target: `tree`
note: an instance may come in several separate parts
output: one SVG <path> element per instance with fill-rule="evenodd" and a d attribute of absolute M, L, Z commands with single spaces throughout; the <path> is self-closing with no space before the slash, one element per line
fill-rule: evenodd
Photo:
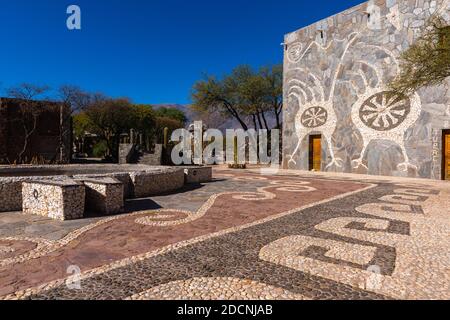
<path fill-rule="evenodd" d="M 160 108 L 159 108 L 155 111 L 155 115 L 158 117 L 163 117 L 173 119 L 177 121 L 182 124 L 183 127 L 186 124 L 187 120 L 185 113 L 182 111 L 174 108 L 162 107 Z"/>
<path fill-rule="evenodd" d="M 222 114 L 236 119 L 244 130 L 248 130 L 248 127 L 244 120 L 241 110 L 243 103 L 242 98 L 236 90 L 243 79 L 245 66 L 242 66 L 235 69 L 231 75 L 221 80 L 217 80 L 214 76 L 208 76 L 194 84 L 192 94 L 193 103 L 192 108 L 197 111 L 206 112 L 212 112 L 217 110 Z"/>
<path fill-rule="evenodd" d="M 391 89 L 400 95 L 408 95 L 422 87 L 443 84 L 450 75 L 450 26 L 441 18 L 437 16 L 433 16 L 427 23 L 424 31 L 414 44 L 401 55 L 400 64 L 401 70 L 398 76 L 390 85 Z"/>
<path fill-rule="evenodd" d="M 24 83 L 7 90 L 8 96 L 17 100 L 19 104 L 19 107 L 17 111 L 18 117 L 17 119 L 13 119 L 13 121 L 17 121 L 23 130 L 24 135 L 23 138 L 21 150 L 17 157 L 16 162 L 23 163 L 25 154 L 29 146 L 30 140 L 37 128 L 38 119 L 44 110 L 41 102 L 35 100 L 41 97 L 50 90 L 48 86 L 40 86 L 27 83 Z"/>
<path fill-rule="evenodd" d="M 262 67 L 259 74 L 262 78 L 264 82 L 265 102 L 268 106 L 268 107 L 274 115 L 276 120 L 276 129 L 281 129 L 281 118 L 283 106 L 283 65 L 276 65 L 272 67 Z"/>
<path fill-rule="evenodd" d="M 81 112 L 74 115 L 73 116 L 73 133 L 76 139 L 77 139 L 81 140 L 85 138 L 87 132 L 89 132 L 93 126 L 89 118 L 85 112 Z"/>
<path fill-rule="evenodd" d="M 76 86 L 64 85 L 59 88 L 57 100 L 60 101 L 60 107 L 59 114 L 60 112 L 59 148 L 59 162 L 63 162 L 64 154 L 67 154 L 67 149 L 68 143 L 65 143 L 70 135 L 71 126 L 70 123 L 75 113 L 81 112 L 93 102 L 94 96 L 84 91 Z M 80 123 L 76 124 L 80 126 Z"/>
<path fill-rule="evenodd" d="M 167 127 L 169 130 L 169 137 L 170 137 L 173 131 L 177 129 L 181 128 L 185 125 L 176 119 L 167 117 L 157 117 L 156 120 L 155 137 L 158 142 L 162 142 L 163 141 L 163 137 L 164 129 Z"/>
<path fill-rule="evenodd" d="M 85 110 L 86 115 L 89 119 L 91 130 L 106 142 L 108 150 L 107 156 L 117 160 L 118 153 L 118 149 L 121 134 L 128 133 L 132 127 L 131 122 L 136 119 L 136 115 L 131 112 L 132 108 L 131 102 L 127 98 L 115 99 L 106 98 L 106 99 L 98 100 L 88 106 Z"/>
<path fill-rule="evenodd" d="M 142 135 L 144 141 L 146 150 L 150 149 L 150 145 L 154 140 L 156 124 L 156 118 L 155 113 L 151 106 L 147 105 L 132 105 L 130 111 L 130 120 L 129 127 L 135 130 L 138 134 Z"/>
<path fill-rule="evenodd" d="M 133 105 L 127 98 L 115 99 L 101 97 L 101 94 L 90 99 L 94 101 L 82 110 L 84 111 L 74 116 L 74 131 L 77 136 L 82 138 L 87 131 L 96 134 L 101 140 L 105 141 L 107 148 L 106 156 L 113 159 L 117 159 L 120 140 L 122 134 L 129 134 L 132 128 L 137 135 L 142 135 L 144 145 L 148 148 L 155 134 L 156 122 L 156 116 L 151 106 L 145 105 Z"/>
<path fill-rule="evenodd" d="M 277 65 L 272 67 L 262 67 L 256 73 L 250 66 L 242 65 L 237 67 L 228 75 L 219 80 L 211 76 L 194 84 L 192 95 L 193 104 L 192 108 L 196 111 L 205 112 L 212 114 L 218 111 L 223 115 L 236 119 L 244 130 L 249 129 L 244 119 L 251 118 L 255 129 L 259 128 L 268 130 L 272 129 L 267 117 L 267 113 L 272 113 L 276 120 L 276 127 L 281 128 L 282 96 L 283 74 L 281 65 Z"/>

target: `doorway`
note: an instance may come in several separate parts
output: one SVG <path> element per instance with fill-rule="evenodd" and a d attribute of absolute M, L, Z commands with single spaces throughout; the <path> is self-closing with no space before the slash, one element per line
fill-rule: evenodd
<path fill-rule="evenodd" d="M 450 130 L 444 130 L 443 133 L 443 158 L 442 156 L 443 162 L 443 179 L 446 180 L 450 180 Z"/>
<path fill-rule="evenodd" d="M 321 171 L 322 155 L 322 150 L 321 135 L 311 135 L 309 138 L 309 170 L 317 171 Z"/>

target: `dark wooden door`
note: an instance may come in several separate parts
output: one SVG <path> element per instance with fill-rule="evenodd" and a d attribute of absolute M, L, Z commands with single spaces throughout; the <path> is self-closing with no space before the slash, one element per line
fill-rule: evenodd
<path fill-rule="evenodd" d="M 450 180 L 450 132 L 446 132 L 444 135 L 444 160 L 445 176 L 445 180 Z"/>
<path fill-rule="evenodd" d="M 321 136 L 319 135 L 313 135 L 315 136 L 310 136 L 309 160 L 310 164 L 309 163 L 310 170 L 319 171 L 321 171 L 321 167 L 322 157 L 321 158 L 322 153 Z"/>

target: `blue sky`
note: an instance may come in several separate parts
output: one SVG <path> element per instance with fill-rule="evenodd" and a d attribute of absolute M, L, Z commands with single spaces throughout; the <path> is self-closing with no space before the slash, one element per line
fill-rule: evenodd
<path fill-rule="evenodd" d="M 220 0 L 17 0 L 0 0 L 0 81 L 2 89 L 24 82 L 43 84 L 57 87 L 61 84 L 74 84 L 90 91 L 98 91 L 116 97 L 127 96 L 137 103 L 188 103 L 192 84 L 205 73 L 221 75 L 240 64 L 250 64 L 256 67 L 265 64 L 281 63 L 283 51 L 280 45 L 285 34 L 363 2 L 362 0 Z M 66 8 L 72 4 L 80 5 L 82 13 L 82 31 L 69 31 L 66 27 Z"/>

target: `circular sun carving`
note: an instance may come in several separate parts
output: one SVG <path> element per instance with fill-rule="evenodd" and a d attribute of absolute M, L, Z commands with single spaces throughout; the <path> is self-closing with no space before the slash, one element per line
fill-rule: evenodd
<path fill-rule="evenodd" d="M 362 122 L 369 128 L 379 131 L 388 131 L 398 127 L 405 121 L 411 111 L 411 102 L 409 98 L 403 95 L 399 95 L 388 91 L 384 91 L 376 94 L 367 99 L 362 105 L 359 110 L 359 116 Z"/>
<path fill-rule="evenodd" d="M 306 110 L 303 114 L 301 118 L 301 122 L 304 127 L 309 128 L 314 128 L 319 127 L 325 124 L 328 118 L 328 114 L 327 110 L 322 107 L 316 106 L 317 107 L 312 107 Z"/>
<path fill-rule="evenodd" d="M 289 47 L 288 52 L 288 57 L 291 62 L 298 62 L 300 59 L 301 55 L 302 45 L 298 43 L 299 44 L 294 44 Z"/>

